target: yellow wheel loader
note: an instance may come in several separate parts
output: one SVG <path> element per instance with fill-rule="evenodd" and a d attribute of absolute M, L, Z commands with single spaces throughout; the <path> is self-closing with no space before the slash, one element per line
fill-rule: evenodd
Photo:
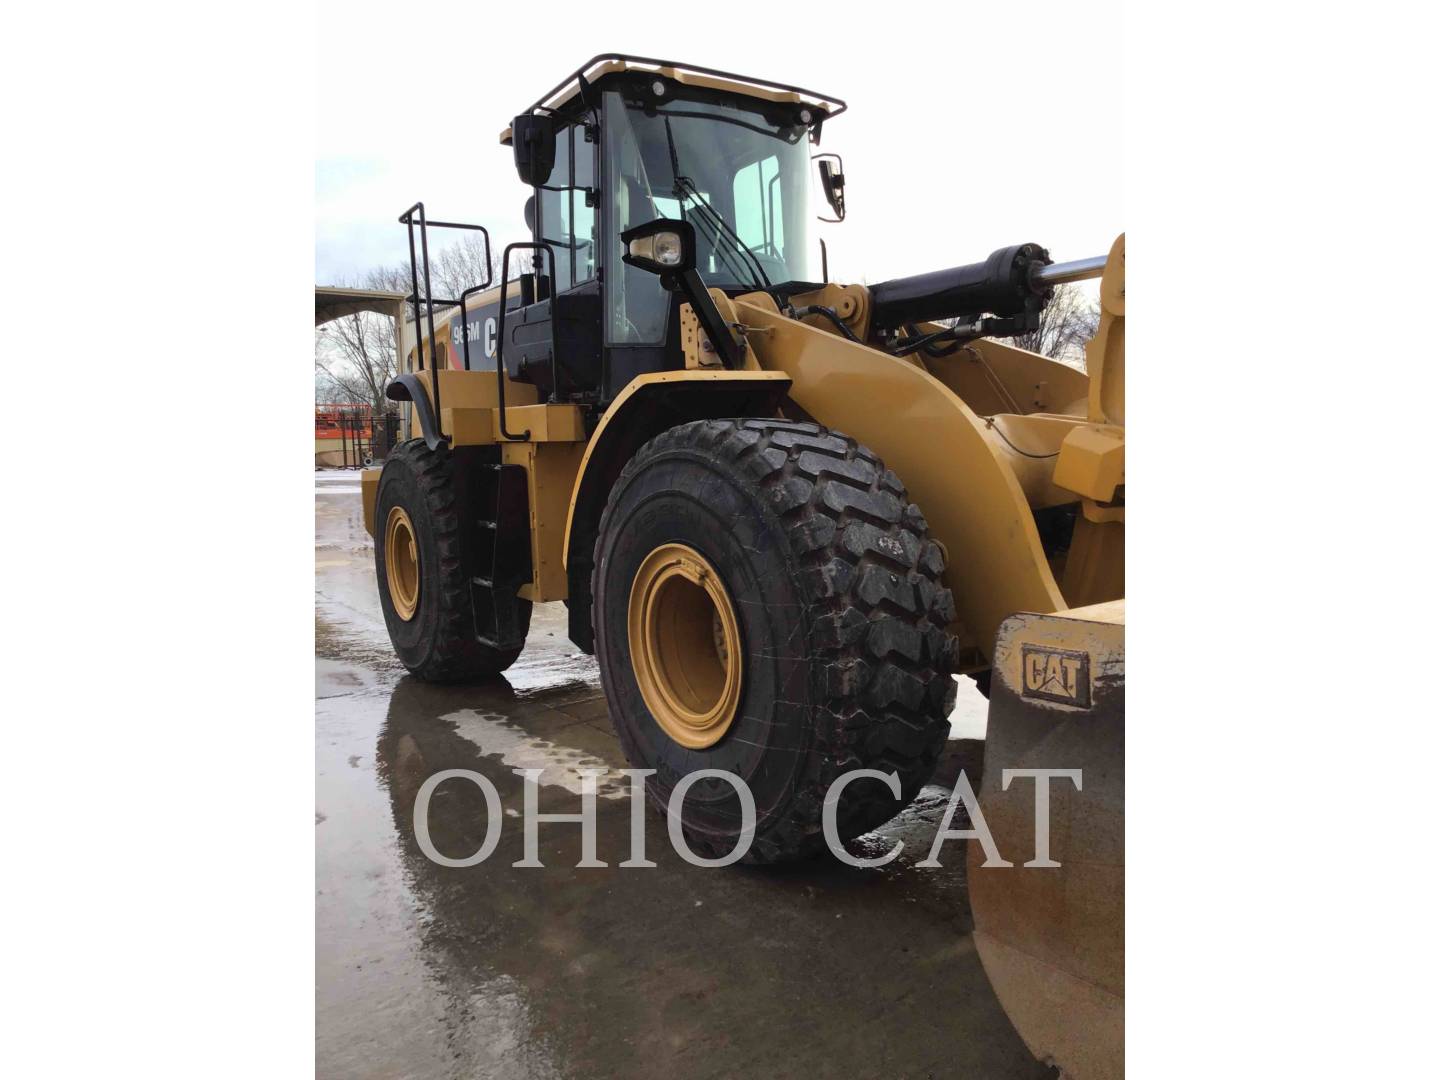
<path fill-rule="evenodd" d="M 837 776 L 863 767 L 899 777 L 900 800 L 886 782 L 866 778 L 845 786 L 835 815 L 841 838 L 857 836 L 895 815 L 929 778 L 946 741 L 957 675 L 1009 687 L 996 652 L 997 631 L 1017 611 L 1049 615 L 1123 596 L 1123 237 L 1106 256 L 1056 264 L 1038 244 L 1016 244 L 979 261 L 867 286 L 832 282 L 812 221 L 845 218 L 845 177 L 839 157 L 818 153 L 822 130 L 847 108 L 836 96 L 672 61 L 605 54 L 590 61 L 514 118 L 501 135 L 530 194 L 524 211 L 532 236 L 500 253 L 501 276 L 445 298 L 431 292 L 429 246 L 434 229 L 475 229 L 489 255 L 489 233 L 479 226 L 430 219 L 419 202 L 400 216 L 411 243 L 412 292 L 398 330 L 400 374 L 386 392 L 403 406 L 408 441 L 361 480 L 383 610 L 396 653 L 420 679 L 477 680 L 502 672 L 523 650 L 532 603 L 565 601 L 573 643 L 597 658 L 612 719 L 631 765 L 655 770 L 647 789 L 658 808 L 689 773 L 715 768 L 743 777 L 756 803 L 752 861 L 799 858 L 821 846 L 824 797 Z M 1103 312 L 1085 372 L 1004 343 L 1034 329 L 1057 284 L 1103 275 Z M 691 786 L 682 806 L 686 835 L 697 854 L 730 852 L 742 832 L 737 790 L 707 777 Z M 825 204 L 810 206 L 812 172 Z"/>

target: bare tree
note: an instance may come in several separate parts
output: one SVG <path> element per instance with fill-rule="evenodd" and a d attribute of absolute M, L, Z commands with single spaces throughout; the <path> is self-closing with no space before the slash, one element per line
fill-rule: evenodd
<path fill-rule="evenodd" d="M 362 311 L 335 320 L 316 330 L 315 362 L 317 395 L 336 401 L 366 403 L 377 413 L 386 411 L 385 387 L 398 375 L 394 320 L 390 316 Z M 487 261 L 486 246 L 479 233 L 466 233 L 459 241 L 431 250 L 430 282 L 432 295 L 440 299 L 458 299 L 462 292 L 487 280 L 498 286 L 500 279 L 499 254 L 492 250 Z M 339 283 L 343 286 L 408 295 L 413 291 L 409 261 L 370 269 L 357 284 Z M 511 277 L 529 271 L 529 261 L 524 252 L 512 255 Z M 423 269 L 417 273 L 422 299 L 425 293 Z M 405 320 L 413 319 L 412 308 L 406 305 Z"/>
<path fill-rule="evenodd" d="M 377 291 L 386 291 L 408 295 L 411 291 L 411 279 L 408 264 L 393 264 L 395 265 L 375 267 L 362 276 L 360 287 Z"/>
<path fill-rule="evenodd" d="M 316 356 L 317 392 L 336 400 L 368 404 L 376 414 L 386 411 L 385 387 L 396 375 L 396 355 L 394 319 L 373 312 L 358 312 L 335 319 L 316 330 Z"/>
<path fill-rule="evenodd" d="M 487 280 L 497 285 L 500 278 L 498 254 L 492 251 L 487 262 L 484 240 L 478 233 L 466 232 L 461 240 L 432 253 L 431 280 L 434 295 L 457 300 L 464 290 L 482 284 Z"/>
<path fill-rule="evenodd" d="M 1017 347 L 1084 369 L 1084 345 L 1094 334 L 1099 324 L 1099 308 L 1082 290 L 1070 285 L 1061 285 L 1055 288 L 1052 299 L 1041 312 L 1038 330 L 1006 339 Z"/>
<path fill-rule="evenodd" d="M 500 284 L 500 252 L 492 248 L 487 256 L 484 238 L 479 233 L 465 232 L 458 241 L 443 245 L 436 244 L 436 237 L 444 232 L 431 232 L 430 282 L 432 295 L 441 299 L 458 299 L 465 290 L 489 282 L 493 286 Z M 367 287 L 384 288 L 409 294 L 412 290 L 410 268 L 407 262 L 372 271 L 367 277 Z M 510 273 L 512 278 L 531 269 L 528 252 L 512 253 Z M 423 268 L 417 268 L 416 276 L 422 298 L 425 288 Z"/>

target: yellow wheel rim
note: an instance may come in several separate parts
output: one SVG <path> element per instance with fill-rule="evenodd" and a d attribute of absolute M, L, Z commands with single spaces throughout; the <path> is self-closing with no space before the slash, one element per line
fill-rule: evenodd
<path fill-rule="evenodd" d="M 420 575 L 415 531 L 408 513 L 402 507 L 396 506 L 389 511 L 385 529 L 385 564 L 388 589 L 393 608 L 402 620 L 407 621 L 413 618 L 418 604 Z"/>
<path fill-rule="evenodd" d="M 628 627 L 632 664 L 645 704 L 664 732 L 683 747 L 704 749 L 720 741 L 734 720 L 740 697 L 743 657 L 735 612 L 720 577 L 706 559 L 686 544 L 669 543 L 656 548 L 642 563 L 633 582 L 629 600 Z"/>

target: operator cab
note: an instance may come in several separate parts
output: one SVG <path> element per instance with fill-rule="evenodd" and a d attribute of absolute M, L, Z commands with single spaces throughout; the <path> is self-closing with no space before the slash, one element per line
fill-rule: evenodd
<path fill-rule="evenodd" d="M 846 108 L 840 100 L 797 88 L 675 63 L 605 55 L 593 60 L 518 117 L 500 141 L 513 146 L 520 178 L 534 189 L 525 209 L 532 241 L 514 247 L 531 251 L 536 273 L 528 276 L 504 313 L 503 361 L 512 380 L 535 383 L 544 399 L 608 403 L 638 374 L 684 367 L 679 338 L 679 308 L 685 299 L 650 272 L 623 261 L 622 233 L 658 219 L 686 222 L 693 231 L 693 263 L 704 285 L 734 295 L 766 290 L 777 297 L 814 288 L 825 278 L 808 196 L 812 144 L 818 143 L 823 122 Z M 830 170 L 825 189 L 833 207 L 842 177 Z"/>

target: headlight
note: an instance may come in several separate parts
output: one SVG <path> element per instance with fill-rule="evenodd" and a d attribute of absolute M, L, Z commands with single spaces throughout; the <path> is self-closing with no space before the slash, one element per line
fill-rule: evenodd
<path fill-rule="evenodd" d="M 624 262 L 639 269 L 668 278 L 687 273 L 694 268 L 695 237 L 693 225 L 681 219 L 659 218 L 626 230 L 621 235 Z"/>
<path fill-rule="evenodd" d="M 679 233 L 668 231 L 654 233 L 649 236 L 636 238 L 627 245 L 627 251 L 633 257 L 649 260 L 662 266 L 671 267 L 680 265 L 683 259 L 683 243 Z"/>

